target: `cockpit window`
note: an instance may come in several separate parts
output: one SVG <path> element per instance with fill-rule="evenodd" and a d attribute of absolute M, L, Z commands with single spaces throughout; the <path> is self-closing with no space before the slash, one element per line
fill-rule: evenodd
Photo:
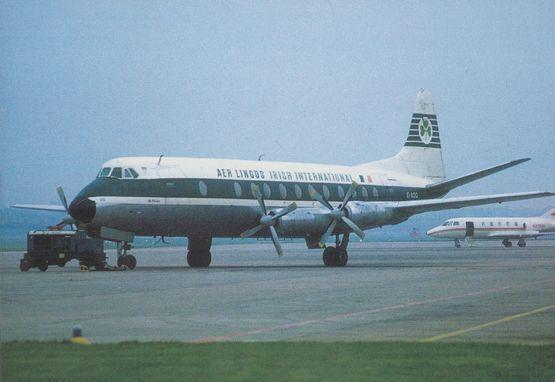
<path fill-rule="evenodd" d="M 117 178 L 121 179 L 122 177 L 122 168 L 120 167 L 117 167 L 113 168 L 111 173 L 110 176 L 110 177 Z"/>
<path fill-rule="evenodd" d="M 124 176 L 122 176 L 126 179 L 133 179 L 138 177 L 138 174 L 134 169 L 130 168 L 124 168 L 123 171 Z"/>
<path fill-rule="evenodd" d="M 106 167 L 101 169 L 98 175 L 98 177 L 108 177 L 110 173 L 111 169 L 112 168 Z"/>

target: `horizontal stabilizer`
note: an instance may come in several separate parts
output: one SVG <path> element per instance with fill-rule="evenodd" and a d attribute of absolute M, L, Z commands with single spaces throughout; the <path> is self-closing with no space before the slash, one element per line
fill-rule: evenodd
<path fill-rule="evenodd" d="M 450 180 L 444 181 L 437 183 L 428 185 L 426 188 L 432 192 L 439 194 L 444 194 L 455 188 L 468 183 L 506 169 L 518 165 L 531 159 L 529 158 L 523 158 L 521 159 L 515 160 L 498 165 L 482 170 L 472 173 Z"/>
<path fill-rule="evenodd" d="M 25 209 L 38 210 L 52 211 L 59 212 L 67 212 L 65 207 L 64 206 L 54 205 L 45 205 L 25 204 L 17 204 L 10 206 L 13 208 Z"/>
<path fill-rule="evenodd" d="M 394 208 L 397 212 L 412 214 L 449 209 L 454 209 L 472 206 L 521 200 L 544 197 L 555 196 L 554 192 L 534 191 L 533 192 L 511 193 L 504 194 L 488 195 L 468 197 L 461 197 L 430 199 L 425 200 L 405 201 L 397 202 Z"/>

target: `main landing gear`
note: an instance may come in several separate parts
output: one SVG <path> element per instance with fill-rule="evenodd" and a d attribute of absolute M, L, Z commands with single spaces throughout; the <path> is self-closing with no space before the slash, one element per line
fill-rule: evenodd
<path fill-rule="evenodd" d="M 455 239 L 454 242 L 454 244 L 456 248 L 460 248 L 461 246 L 460 240 L 459 239 Z"/>
<path fill-rule="evenodd" d="M 133 247 L 127 242 L 117 242 L 117 266 L 120 267 L 125 266 L 131 270 L 135 268 L 137 263 L 136 259 L 133 255 L 126 253 Z"/>
<path fill-rule="evenodd" d="M 502 242 L 503 245 L 507 248 L 511 247 L 512 246 L 512 242 L 508 239 L 504 239 Z M 523 239 L 519 239 L 517 243 L 518 247 L 522 248 L 526 247 L 526 241 Z"/>
<path fill-rule="evenodd" d="M 210 250 L 211 246 L 212 238 L 188 238 L 188 246 L 187 261 L 190 267 L 194 268 L 199 267 L 208 267 L 211 262 L 211 255 Z"/>
<path fill-rule="evenodd" d="M 346 265 L 348 261 L 347 247 L 349 240 L 349 234 L 344 234 L 341 242 L 339 239 L 339 235 L 336 235 L 336 243 L 335 247 L 326 247 L 323 253 L 323 261 L 325 266 L 330 267 L 341 267 Z"/>

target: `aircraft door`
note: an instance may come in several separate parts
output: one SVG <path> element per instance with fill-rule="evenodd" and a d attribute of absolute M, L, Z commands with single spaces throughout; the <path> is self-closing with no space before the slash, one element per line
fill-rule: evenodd
<path fill-rule="evenodd" d="M 467 221 L 466 224 L 466 230 L 465 237 L 473 237 L 475 229 L 474 224 L 472 221 Z"/>

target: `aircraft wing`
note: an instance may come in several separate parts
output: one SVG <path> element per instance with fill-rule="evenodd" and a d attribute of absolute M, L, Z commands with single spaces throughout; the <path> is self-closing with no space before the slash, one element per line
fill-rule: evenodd
<path fill-rule="evenodd" d="M 15 204 L 10 207 L 24 209 L 38 210 L 42 210 L 60 212 L 67 212 L 65 207 L 64 206 L 56 205 L 51 205 L 19 204 Z"/>
<path fill-rule="evenodd" d="M 548 234 L 555 234 L 555 233 L 541 233 L 538 231 L 528 230 L 530 231 L 519 231 L 515 230 L 513 231 L 509 231 L 505 232 L 499 231 L 495 231 L 489 234 L 487 238 L 497 238 L 504 239 L 502 238 L 511 239 L 530 238 L 534 238 Z"/>
<path fill-rule="evenodd" d="M 554 192 L 534 191 L 532 192 L 512 193 L 466 197 L 457 197 L 407 201 L 398 202 L 394 205 L 394 209 L 399 212 L 412 214 L 449 209 L 455 209 L 472 206 L 487 204 L 498 203 L 536 198 L 542 197 L 555 196 Z"/>

